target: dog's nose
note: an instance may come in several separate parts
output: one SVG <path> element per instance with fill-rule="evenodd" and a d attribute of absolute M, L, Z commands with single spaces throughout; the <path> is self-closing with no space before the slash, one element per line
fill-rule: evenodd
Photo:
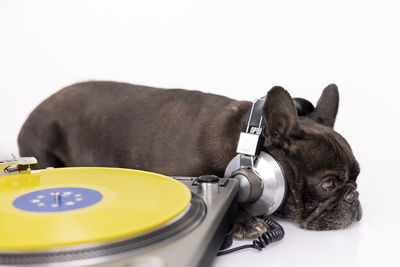
<path fill-rule="evenodd" d="M 344 201 L 348 202 L 347 203 L 351 204 L 356 200 L 358 199 L 359 193 L 356 191 L 351 189 L 347 189 L 346 193 L 344 195 Z"/>

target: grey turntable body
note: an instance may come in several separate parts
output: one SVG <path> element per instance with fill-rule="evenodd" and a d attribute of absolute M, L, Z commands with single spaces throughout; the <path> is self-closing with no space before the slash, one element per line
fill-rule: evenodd
<path fill-rule="evenodd" d="M 21 254 L 15 253 L 6 253 L 0 254 L 0 266 L 91 266 L 104 267 L 108 266 L 125 267 L 182 267 L 209 266 L 224 242 L 228 232 L 231 231 L 237 208 L 238 183 L 237 179 L 212 177 L 214 181 L 202 180 L 196 177 L 173 177 L 186 185 L 192 191 L 192 198 L 188 208 L 174 219 L 157 229 L 126 240 L 118 240 L 104 244 L 89 244 L 82 247 L 74 247 L 63 250 L 50 250 L 38 253 L 33 252 Z"/>

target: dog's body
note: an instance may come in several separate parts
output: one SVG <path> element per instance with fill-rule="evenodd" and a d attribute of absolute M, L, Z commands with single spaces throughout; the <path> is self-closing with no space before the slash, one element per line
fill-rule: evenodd
<path fill-rule="evenodd" d="M 197 176 L 205 174 L 223 175 L 226 166 L 234 156 L 239 134 L 244 127 L 251 106 L 250 102 L 233 100 L 226 97 L 194 91 L 171 89 L 167 90 L 112 82 L 86 82 L 67 87 L 46 100 L 34 110 L 22 128 L 18 139 L 21 156 L 36 156 L 41 167 L 56 166 L 97 166 L 122 167 L 152 171 L 168 175 Z M 293 218 L 303 227 L 311 229 L 335 229 L 344 227 L 361 218 L 361 213 L 355 181 L 359 171 L 358 165 L 347 142 L 332 129 L 338 107 L 338 95 L 336 86 L 330 85 L 324 92 L 314 112 L 306 117 L 297 117 L 293 103 L 288 93 L 279 87 L 271 88 L 263 109 L 263 133 L 265 140 L 263 147 L 279 161 L 285 173 L 289 188 L 289 193 L 286 201 L 276 214 L 285 217 Z M 252 231 L 240 229 L 246 237 Z"/>
<path fill-rule="evenodd" d="M 91 82 L 77 84 L 67 88 L 50 97 L 33 112 L 22 129 L 19 139 L 20 151 L 23 155 L 35 155 L 38 159 L 41 167 L 56 166 L 102 166 L 131 168 L 156 172 L 169 175 L 195 176 L 212 173 L 222 175 L 227 164 L 234 157 L 237 141 L 241 126 L 237 122 L 244 122 L 251 103 L 236 101 L 222 96 L 178 89 L 165 90 L 112 82 Z"/>

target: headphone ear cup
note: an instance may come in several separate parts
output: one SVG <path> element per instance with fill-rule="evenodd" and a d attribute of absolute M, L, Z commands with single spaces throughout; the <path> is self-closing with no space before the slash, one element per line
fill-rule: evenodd
<path fill-rule="evenodd" d="M 260 199 L 264 189 L 262 181 L 260 177 L 255 173 L 253 169 L 249 168 L 243 168 L 236 171 L 232 174 L 232 177 L 240 179 L 240 178 L 247 179 L 246 183 L 249 187 L 249 190 L 243 190 L 248 192 L 246 192 L 246 197 L 242 199 L 241 200 L 243 200 L 239 202 L 246 203 L 252 203 Z M 239 196 L 239 200 L 242 197 L 240 196 Z M 244 188 L 239 189 L 240 190 Z M 239 194 L 241 193 L 240 191 Z"/>
<path fill-rule="evenodd" d="M 315 108 L 311 102 L 305 99 L 301 98 L 293 98 L 293 101 L 295 105 L 297 111 L 297 115 L 300 116 L 304 116 L 314 111 Z"/>

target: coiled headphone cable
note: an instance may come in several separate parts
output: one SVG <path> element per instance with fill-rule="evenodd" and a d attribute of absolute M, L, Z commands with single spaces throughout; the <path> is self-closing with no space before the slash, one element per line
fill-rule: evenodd
<path fill-rule="evenodd" d="M 280 240 L 284 237 L 285 233 L 284 230 L 280 224 L 270 218 L 264 217 L 263 219 L 270 229 L 266 232 L 260 235 L 257 239 L 253 240 L 252 244 L 244 245 L 233 248 L 217 252 L 217 256 L 225 255 L 229 253 L 248 248 L 252 248 L 256 249 L 260 251 L 267 246 L 272 243 Z"/>

